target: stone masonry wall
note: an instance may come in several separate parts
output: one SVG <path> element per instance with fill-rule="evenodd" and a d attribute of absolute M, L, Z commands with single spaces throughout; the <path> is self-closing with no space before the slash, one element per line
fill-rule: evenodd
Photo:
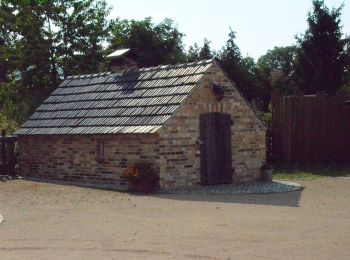
<path fill-rule="evenodd" d="M 185 101 L 185 102 L 164 126 L 160 129 L 159 150 L 160 160 L 161 186 L 164 188 L 196 185 L 200 184 L 200 148 L 196 141 L 199 140 L 199 115 L 208 112 L 221 111 L 221 105 L 219 105 L 211 91 L 212 83 L 219 84 L 225 88 L 225 94 L 222 103 L 223 112 L 231 114 L 234 124 L 232 127 L 232 156 L 235 173 L 233 177 L 234 181 L 239 182 L 253 181 L 258 179 L 260 174 L 260 168 L 266 158 L 265 127 L 257 118 L 246 102 L 225 75 L 219 66 L 215 62 L 210 71 L 204 76 L 199 84 Z"/>
<path fill-rule="evenodd" d="M 20 171 L 23 176 L 41 179 L 48 179 L 88 185 L 114 188 L 119 189 L 127 189 L 127 184 L 119 179 L 121 175 L 128 165 L 140 160 L 144 160 L 154 162 L 154 169 L 159 172 L 159 166 L 157 162 L 158 143 L 158 139 L 157 135 L 145 134 L 125 134 L 121 135 L 78 135 L 34 136 L 19 136 L 20 152 Z M 99 159 L 99 143 L 104 141 L 104 156 Z"/>

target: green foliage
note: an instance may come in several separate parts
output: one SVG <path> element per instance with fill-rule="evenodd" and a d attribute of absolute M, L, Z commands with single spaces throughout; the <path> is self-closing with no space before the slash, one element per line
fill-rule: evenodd
<path fill-rule="evenodd" d="M 262 82 L 265 86 L 270 92 L 274 88 L 278 89 L 280 93 L 287 94 L 292 94 L 296 92 L 296 89 L 294 75 L 297 51 L 297 46 L 288 46 L 286 47 L 275 47 L 274 49 L 270 50 L 264 55 L 259 58 L 257 62 L 257 65 L 259 69 L 259 75 Z"/>
<path fill-rule="evenodd" d="M 20 122 L 22 122 L 30 115 L 31 111 L 31 103 L 29 98 L 20 98 L 19 92 L 20 90 L 17 85 L 11 82 L 12 83 L 0 83 L 0 129 L 4 129 L 9 134 L 13 133 L 18 127 Z"/>
<path fill-rule="evenodd" d="M 20 75 L 22 86 L 31 94 L 42 94 L 43 99 L 56 87 L 63 76 L 76 73 L 90 73 L 98 71 L 102 58 L 102 45 L 108 37 L 109 25 L 107 18 L 110 9 L 104 0 L 89 0 L 85 1 L 71 0 L 61 1 L 57 0 L 25 1 L 8 0 L 1 2 L 2 8 L 0 19 L 4 21 L 1 32 L 0 38 L 10 45 L 2 50 L 7 61 L 12 58 L 12 69 Z M 5 36 L 9 34 L 11 38 Z M 2 65 L 7 64 L 2 61 Z"/>
<path fill-rule="evenodd" d="M 205 37 L 202 48 L 201 46 L 200 48 L 196 42 L 194 45 L 190 46 L 188 51 L 186 54 L 188 63 L 189 62 L 193 62 L 202 60 L 213 59 L 215 56 L 216 55 L 214 51 L 212 51 L 210 45 L 210 41 L 208 41 Z"/>
<path fill-rule="evenodd" d="M 1 113 L 1 125 L 11 130 L 26 119 L 28 115 L 28 111 L 32 111 L 36 107 L 54 90 L 65 76 L 71 74 L 94 73 L 98 71 L 101 66 L 103 59 L 102 47 L 108 35 L 109 22 L 107 18 L 109 8 L 104 0 L 68 0 L 64 1 L 56 0 L 26 1 L 4 0 L 0 2 L 0 71 Z"/>
<path fill-rule="evenodd" d="M 210 41 L 208 41 L 205 37 L 203 45 L 204 46 L 200 49 L 199 54 L 199 59 L 201 60 L 212 59 L 213 57 L 213 53 L 210 47 Z"/>
<path fill-rule="evenodd" d="M 275 167 L 273 175 L 274 179 L 290 180 L 305 179 L 315 179 L 325 177 L 332 177 L 349 176 L 350 168 L 349 166 L 331 166 L 327 167 L 323 166 L 286 166 L 280 165 Z"/>
<path fill-rule="evenodd" d="M 289 46 L 285 47 L 274 47 L 274 49 L 270 50 L 264 55 L 259 58 L 257 63 L 259 67 L 266 69 L 270 72 L 274 70 L 280 70 L 282 71 L 284 75 L 288 76 L 289 75 L 293 72 L 295 64 L 295 61 L 297 53 L 297 47 L 295 46 Z"/>
<path fill-rule="evenodd" d="M 110 32 L 111 23 L 106 19 L 111 9 L 104 1 L 97 1 L 93 0 L 83 1 L 69 0 L 63 7 L 64 11 L 55 22 L 55 26 L 61 29 L 57 31 L 56 38 L 57 45 L 56 47 L 57 59 L 64 76 L 69 75 L 95 73 L 101 70 L 104 65 L 103 49 L 103 45 L 107 42 Z"/>
<path fill-rule="evenodd" d="M 226 44 L 222 49 L 218 56 L 220 64 L 227 74 L 230 79 L 235 82 L 238 88 L 249 101 L 252 101 L 253 95 L 252 86 L 250 85 L 246 76 L 250 73 L 245 65 L 244 67 L 243 59 L 241 55 L 240 51 L 235 41 L 236 37 L 236 33 L 230 28 L 230 30 Z"/>
<path fill-rule="evenodd" d="M 14 69 L 14 65 L 12 61 L 14 60 L 15 56 L 15 48 L 14 41 L 16 36 L 14 35 L 13 30 L 15 22 L 12 8 L 8 7 L 0 2 L 0 82 L 8 81 L 8 72 Z"/>
<path fill-rule="evenodd" d="M 240 50 L 235 41 L 236 37 L 235 32 L 230 29 L 230 30 L 226 44 L 218 54 L 218 60 L 220 64 L 232 82 L 234 82 L 240 91 L 247 100 L 255 105 L 258 110 L 262 110 L 266 111 L 268 106 L 269 100 L 270 92 L 265 92 L 264 85 L 260 80 L 258 68 L 253 58 L 249 57 L 242 57 Z"/>
<path fill-rule="evenodd" d="M 205 38 L 202 45 L 194 44 L 185 53 L 182 40 L 184 36 L 170 18 L 155 24 L 150 17 L 142 20 L 108 20 L 110 9 L 105 0 L 45 0 L 35 1 L 1 0 L 0 6 L 0 126 L 11 132 L 50 94 L 67 75 L 94 73 L 108 69 L 108 65 L 104 58 L 107 53 L 122 48 L 130 48 L 131 58 L 141 67 L 190 62 L 213 58 L 217 59 L 231 81 L 235 83 L 242 94 L 251 104 L 256 113 L 267 122 L 271 119 L 270 98 L 272 89 L 276 88 L 285 94 L 295 93 L 299 86 L 308 93 L 313 93 L 320 89 L 333 94 L 339 87 L 350 92 L 350 38 L 342 36 L 340 18 L 342 7 L 335 9 L 328 9 L 322 0 L 313 0 L 313 9 L 308 15 L 308 28 L 304 35 L 298 38 L 298 46 L 276 47 L 269 51 L 255 62 L 253 58 L 242 55 L 236 43 L 236 33 L 230 28 L 226 44 L 217 52 L 211 49 L 209 40 Z"/>
<path fill-rule="evenodd" d="M 253 100 L 250 105 L 252 109 L 259 118 L 264 122 L 266 126 L 271 126 L 272 118 L 272 106 L 271 102 L 269 103 L 267 111 L 264 110 L 266 109 L 263 109 L 256 104 L 255 100 Z"/>
<path fill-rule="evenodd" d="M 252 57 L 242 57 L 240 50 L 235 41 L 236 37 L 235 33 L 231 28 L 230 30 L 226 44 L 219 52 L 211 50 L 210 45 L 210 41 L 204 38 L 203 46 L 201 47 L 196 43 L 190 47 L 187 53 L 187 61 L 191 62 L 206 59 L 215 58 L 224 70 L 231 81 L 235 83 L 242 94 L 251 103 L 257 114 L 261 114 L 262 117 L 266 117 L 265 112 L 268 112 L 268 106 L 270 99 L 271 87 L 268 82 L 264 82 L 265 79 L 260 72 L 259 68 Z"/>
<path fill-rule="evenodd" d="M 255 74 L 260 85 L 260 90 L 259 94 L 262 100 L 260 106 L 259 106 L 261 110 L 265 111 L 263 114 L 263 118 L 269 122 L 270 112 L 266 111 L 270 102 L 271 94 L 272 89 L 278 89 L 280 93 L 287 94 L 294 94 L 296 91 L 294 76 L 295 63 L 297 51 L 297 46 L 288 46 L 286 47 L 275 47 L 274 49 L 270 50 L 264 55 L 259 58 L 257 62 L 257 70 Z"/>
<path fill-rule="evenodd" d="M 178 31 L 177 27 L 171 19 L 166 19 L 158 24 L 152 23 L 152 18 L 149 17 L 139 21 L 133 20 L 113 20 L 111 27 L 111 36 L 109 49 L 114 50 L 124 48 L 131 48 L 132 58 L 140 67 L 156 66 L 162 64 L 175 64 L 180 62 L 184 62 L 186 58 L 184 52 L 182 41 L 183 34 Z"/>
<path fill-rule="evenodd" d="M 344 81 L 343 79 L 344 84 L 342 87 L 342 89 L 345 89 L 349 94 L 350 96 L 350 37 L 348 37 L 345 42 L 346 46 L 345 49 L 346 55 L 345 62 L 346 66 L 344 76 Z"/>
<path fill-rule="evenodd" d="M 313 10 L 308 14 L 308 28 L 303 36 L 298 39 L 299 46 L 296 71 L 299 85 L 306 93 L 314 93 L 321 90 L 327 93 L 335 93 L 341 86 L 345 71 L 346 62 L 345 45 L 345 41 L 342 34 L 340 21 L 342 7 L 330 9 L 326 7 L 323 0 L 313 0 Z"/>
<path fill-rule="evenodd" d="M 197 43 L 194 43 L 193 45 L 189 47 L 189 49 L 186 54 L 187 61 L 189 62 L 193 62 L 198 61 L 200 60 L 199 55 L 200 49 Z"/>

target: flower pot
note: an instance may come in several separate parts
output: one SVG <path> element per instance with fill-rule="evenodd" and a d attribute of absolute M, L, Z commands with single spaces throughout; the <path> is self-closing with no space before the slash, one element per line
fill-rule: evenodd
<path fill-rule="evenodd" d="M 264 182 L 270 182 L 272 181 L 273 169 L 265 169 L 261 171 L 261 180 Z"/>
<path fill-rule="evenodd" d="M 140 192 L 149 193 L 153 192 L 157 189 L 157 185 L 156 182 L 154 182 L 143 180 L 141 180 L 137 182 L 131 184 L 131 187 L 132 191 L 136 192 Z"/>

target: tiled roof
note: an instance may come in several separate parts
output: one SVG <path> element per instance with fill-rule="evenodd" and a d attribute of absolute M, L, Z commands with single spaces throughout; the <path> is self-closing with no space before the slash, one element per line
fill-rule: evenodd
<path fill-rule="evenodd" d="M 158 130 L 179 106 L 212 64 L 212 59 L 200 62 L 183 64 L 172 66 L 168 65 L 148 68 L 129 70 L 122 74 L 104 73 L 69 77 L 63 82 L 21 127 L 15 134 L 22 135 L 80 134 L 134 133 L 153 133 Z"/>

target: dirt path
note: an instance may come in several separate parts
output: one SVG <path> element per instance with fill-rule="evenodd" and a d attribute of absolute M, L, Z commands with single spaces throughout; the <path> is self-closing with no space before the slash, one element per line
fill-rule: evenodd
<path fill-rule="evenodd" d="M 0 213 L 4 218 L 4 222 L 0 224 L 0 259 L 229 259 L 350 259 L 350 179 L 325 178 L 311 181 L 298 181 L 306 188 L 302 191 L 279 194 L 230 196 L 178 195 L 139 196 L 115 192 L 18 180 L 14 181 L 0 182 Z"/>

